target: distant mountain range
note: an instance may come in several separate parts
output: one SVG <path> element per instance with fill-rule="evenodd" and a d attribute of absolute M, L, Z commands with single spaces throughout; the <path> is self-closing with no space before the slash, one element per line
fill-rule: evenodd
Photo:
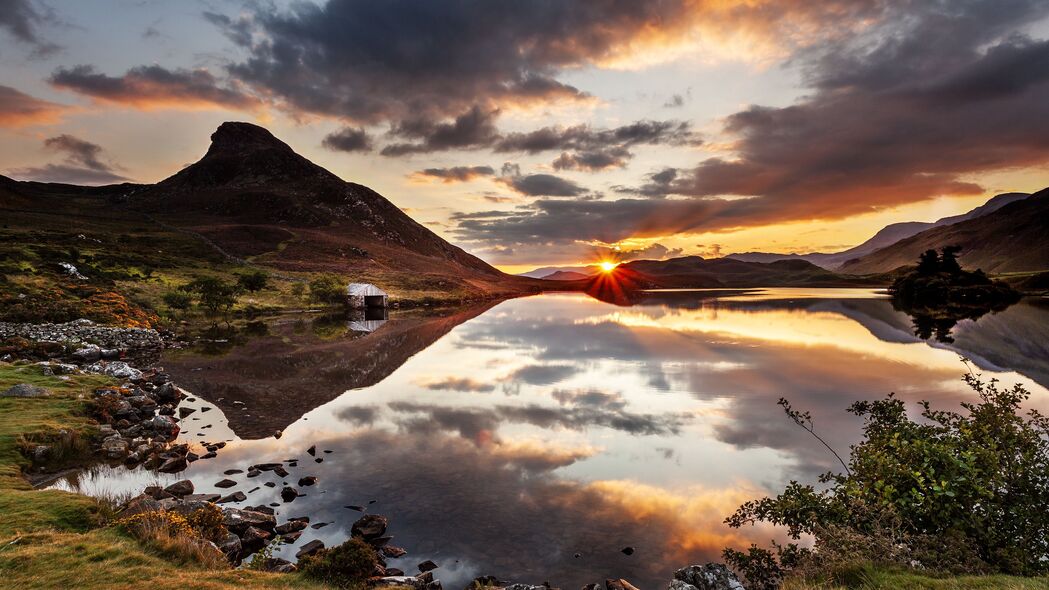
<path fill-rule="evenodd" d="M 592 273 L 588 274 L 580 272 L 566 271 L 557 271 L 543 277 L 544 280 L 562 281 L 584 280 L 594 275 Z"/>
<path fill-rule="evenodd" d="M 974 219 L 990 214 L 1009 204 L 1029 197 L 1029 193 L 1004 193 L 991 198 L 984 204 L 966 213 L 942 218 L 934 222 L 905 222 L 890 224 L 879 231 L 870 239 L 852 248 L 836 253 L 786 254 L 751 252 L 732 254 L 727 257 L 752 262 L 772 262 L 777 260 L 794 259 L 804 260 L 830 270 L 838 269 L 851 260 L 860 258 L 905 239 L 930 229 L 947 226 Z"/>

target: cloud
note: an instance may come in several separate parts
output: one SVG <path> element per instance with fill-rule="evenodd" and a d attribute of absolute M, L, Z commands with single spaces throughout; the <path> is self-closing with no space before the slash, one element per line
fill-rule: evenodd
<path fill-rule="evenodd" d="M 569 180 L 549 174 L 534 174 L 530 175 L 510 176 L 500 177 L 498 181 L 520 194 L 528 196 L 569 197 L 577 196 L 587 193 L 587 189 Z"/>
<path fill-rule="evenodd" d="M 70 110 L 66 106 L 36 98 L 9 86 L 0 85 L 0 127 L 17 127 L 44 124 L 52 124 L 58 122 L 64 113 Z"/>
<path fill-rule="evenodd" d="M 458 166 L 447 168 L 429 168 L 411 173 L 410 178 L 421 181 L 429 181 L 436 180 L 448 184 L 463 182 L 468 182 L 477 178 L 487 176 L 494 176 L 495 170 L 490 166 Z"/>
<path fill-rule="evenodd" d="M 485 111 L 475 106 L 468 111 L 459 115 L 452 122 L 438 122 L 425 117 L 420 117 L 403 120 L 391 129 L 390 135 L 418 140 L 411 143 L 397 143 L 386 146 L 380 153 L 385 156 L 399 156 L 451 149 L 465 149 L 483 147 L 491 144 L 499 135 L 494 123 L 499 111 Z"/>
<path fill-rule="evenodd" d="M 885 3 L 860 31 L 822 39 L 797 51 L 794 58 L 810 91 L 793 105 L 778 107 L 751 105 L 725 118 L 723 131 L 732 152 L 707 159 L 688 169 L 668 169 L 651 174 L 642 186 L 613 188 L 630 198 L 594 201 L 540 199 L 501 218 L 458 221 L 457 236 L 481 247 L 517 248 L 525 243 L 567 246 L 585 241 L 615 243 L 624 239 L 739 229 L 794 221 L 840 219 L 946 195 L 980 195 L 987 189 L 971 179 L 979 175 L 1002 170 L 1038 167 L 1049 163 L 1049 57 L 1049 42 L 1019 35 L 1017 29 L 1049 17 L 1049 5 L 1032 0 L 979 0 L 962 5 Z M 548 132 L 520 135 L 516 146 L 523 150 L 555 145 L 560 135 Z"/>
<path fill-rule="evenodd" d="M 661 260 L 669 258 L 680 257 L 683 253 L 683 249 L 679 248 L 670 248 L 658 243 L 654 243 L 650 245 L 638 249 L 618 250 L 615 257 L 620 261 L 637 260 Z"/>
<path fill-rule="evenodd" d="M 91 65 L 79 65 L 69 68 L 58 68 L 48 80 L 53 86 L 89 97 L 97 101 L 148 110 L 159 108 L 187 110 L 202 109 L 243 109 L 254 110 L 261 107 L 262 102 L 235 82 L 223 83 L 206 69 L 178 69 L 170 70 L 160 66 L 139 66 L 131 69 L 121 76 L 110 76 L 99 72 Z"/>
<path fill-rule="evenodd" d="M 440 379 L 427 380 L 417 383 L 421 386 L 431 390 L 440 391 L 445 390 L 450 391 L 484 393 L 494 391 L 495 387 L 494 384 L 481 382 L 470 378 L 465 378 L 450 376 Z"/>
<path fill-rule="evenodd" d="M 576 373 L 577 369 L 570 365 L 529 365 L 514 371 L 508 378 L 509 380 L 520 381 L 532 385 L 550 385 L 566 379 Z"/>
<path fill-rule="evenodd" d="M 38 167 L 32 167 L 12 170 L 11 175 L 31 180 L 51 182 L 98 184 L 106 184 L 127 181 L 127 177 L 117 173 L 122 168 L 102 159 L 103 147 L 68 134 L 63 134 L 45 139 L 44 146 L 47 150 L 64 155 L 64 163 L 59 164 L 51 163 Z"/>
<path fill-rule="evenodd" d="M 348 152 L 370 152 L 373 148 L 371 138 L 363 128 L 345 127 L 337 131 L 329 134 L 322 140 L 322 145 L 329 150 Z"/>
<path fill-rule="evenodd" d="M 555 170 L 572 170 L 597 171 L 612 168 L 624 168 L 632 155 L 626 148 L 616 146 L 610 149 L 601 149 L 590 151 L 572 153 L 564 152 L 551 164 Z"/>
<path fill-rule="evenodd" d="M 39 36 L 37 29 L 39 25 L 52 19 L 51 15 L 46 11 L 42 11 L 30 0 L 3 0 L 0 4 L 0 29 L 6 30 L 9 35 L 21 42 L 34 46 L 34 57 L 41 57 L 51 54 L 61 49 L 61 47 L 45 40 Z"/>

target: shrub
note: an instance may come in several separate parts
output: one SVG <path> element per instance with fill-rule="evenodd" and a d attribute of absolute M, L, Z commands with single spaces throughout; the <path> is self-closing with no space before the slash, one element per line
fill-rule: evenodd
<path fill-rule="evenodd" d="M 165 511 L 150 511 L 136 514 L 116 522 L 117 526 L 123 529 L 137 539 L 164 555 L 181 563 L 195 563 L 211 569 L 228 568 L 228 561 L 219 549 L 193 528 L 188 519 L 179 514 Z"/>
<path fill-rule="evenodd" d="M 378 562 L 377 555 L 374 549 L 361 539 L 354 537 L 339 546 L 322 550 L 300 560 L 298 565 L 304 576 L 327 584 L 331 584 L 341 588 L 346 588 L 359 584 L 372 575 Z"/>
<path fill-rule="evenodd" d="M 177 291 L 169 291 L 162 296 L 163 301 L 169 308 L 177 310 L 186 310 L 192 305 L 192 296 L 189 292 L 175 290 Z"/>
<path fill-rule="evenodd" d="M 252 293 L 257 292 L 267 287 L 269 278 L 269 274 L 262 270 L 252 270 L 247 273 L 239 275 L 237 281 L 238 285 L 243 289 Z"/>
<path fill-rule="evenodd" d="M 187 521 L 194 531 L 206 540 L 218 543 L 227 537 L 228 531 L 224 524 L 224 518 L 222 510 L 215 504 L 210 503 L 194 511 L 187 517 Z"/>
<path fill-rule="evenodd" d="M 790 537 L 797 539 L 804 534 L 814 536 L 815 546 L 811 551 L 792 545 L 776 548 L 778 570 L 767 565 L 773 553 L 756 547 L 746 554 L 727 550 L 724 557 L 748 576 L 747 566 L 757 573 L 759 565 L 776 577 L 790 571 L 813 572 L 859 560 L 881 564 L 953 572 L 995 572 L 1033 576 L 1049 572 L 1049 487 L 1049 420 L 1036 411 L 1023 412 L 1021 406 L 1031 395 L 1021 384 L 1005 390 L 970 373 L 964 379 L 977 395 L 977 401 L 961 403 L 963 412 L 936 410 L 922 401 L 919 420 L 908 417 L 904 403 L 893 395 L 881 400 L 855 403 L 848 410 L 863 419 L 863 441 L 853 447 L 844 472 L 822 475 L 823 491 L 792 481 L 780 495 L 746 503 L 725 521 L 734 528 L 759 521 L 785 526 Z M 794 412 L 785 400 L 781 400 L 791 417 L 804 425 L 805 414 Z"/>
<path fill-rule="evenodd" d="M 239 287 L 214 277 L 204 277 L 197 279 L 188 285 L 184 289 L 196 294 L 200 304 L 209 315 L 227 314 L 235 304 L 241 291 Z"/>
<path fill-rule="evenodd" d="M 310 281 L 309 285 L 311 300 L 318 303 L 331 304 L 335 304 L 342 303 L 345 299 L 345 286 L 342 280 L 338 276 L 330 274 L 326 274 L 317 277 Z"/>

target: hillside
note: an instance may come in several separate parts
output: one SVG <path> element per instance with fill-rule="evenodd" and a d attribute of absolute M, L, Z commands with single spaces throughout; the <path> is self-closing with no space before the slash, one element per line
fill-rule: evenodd
<path fill-rule="evenodd" d="M 589 278 L 590 275 L 578 272 L 568 271 L 557 271 L 542 277 L 543 280 L 564 281 L 583 280 Z"/>
<path fill-rule="evenodd" d="M 17 223 L 22 215 L 26 227 L 43 227 L 40 216 L 48 216 L 72 233 L 93 233 L 103 225 L 99 218 L 165 233 L 164 241 L 179 232 L 204 242 L 219 254 L 288 273 L 331 272 L 380 285 L 399 299 L 464 300 L 541 291 L 542 281 L 507 275 L 448 242 L 414 220 L 386 198 L 363 185 L 345 181 L 303 157 L 263 128 L 252 124 L 225 122 L 213 133 L 208 150 L 200 160 L 155 185 L 128 184 L 93 187 L 18 181 L 0 177 L 0 207 L 10 211 L 9 218 Z"/>
<path fill-rule="evenodd" d="M 1025 199 L 1012 202 L 986 215 L 946 226 L 929 229 L 845 264 L 840 268 L 843 272 L 858 274 L 888 272 L 901 266 L 914 264 L 922 252 L 951 245 L 960 246 L 959 261 L 965 269 L 981 269 L 988 273 L 1027 272 L 1049 269 L 1049 189 L 1044 189 Z"/>
<path fill-rule="evenodd" d="M 613 273 L 648 285 L 652 288 L 696 288 L 806 286 L 812 287 L 880 284 L 879 282 L 861 278 L 843 276 L 802 260 L 784 260 L 767 263 L 749 262 L 727 258 L 707 259 L 697 256 L 690 256 L 659 261 L 642 260 L 621 264 Z"/>
<path fill-rule="evenodd" d="M 1009 204 L 1026 198 L 1031 195 L 1024 193 L 1004 193 L 995 196 L 982 205 L 966 213 L 942 218 L 934 222 L 904 222 L 891 224 L 883 228 L 868 240 L 852 248 L 836 253 L 784 254 L 756 252 L 749 252 L 728 255 L 731 258 L 752 262 L 769 262 L 793 259 L 804 260 L 830 270 L 840 269 L 847 261 L 861 257 L 932 228 L 947 226 L 988 215 Z"/>

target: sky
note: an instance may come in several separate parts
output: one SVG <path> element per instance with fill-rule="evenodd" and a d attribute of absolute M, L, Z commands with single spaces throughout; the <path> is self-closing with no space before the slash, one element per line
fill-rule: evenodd
<path fill-rule="evenodd" d="M 662 258 L 684 255 L 718 256 L 745 251 L 803 252 L 840 250 L 861 243 L 889 222 L 928 221 L 969 210 L 999 192 L 1039 190 L 1049 185 L 1049 6 L 1046 0 L 659 0 L 347 0 L 313 1 L 215 0 L 0 0 L 0 173 L 19 179 L 78 183 L 157 182 L 200 158 L 220 122 L 240 119 L 265 126 L 300 153 L 345 179 L 371 186 L 438 234 L 509 272 L 607 259 Z"/>

